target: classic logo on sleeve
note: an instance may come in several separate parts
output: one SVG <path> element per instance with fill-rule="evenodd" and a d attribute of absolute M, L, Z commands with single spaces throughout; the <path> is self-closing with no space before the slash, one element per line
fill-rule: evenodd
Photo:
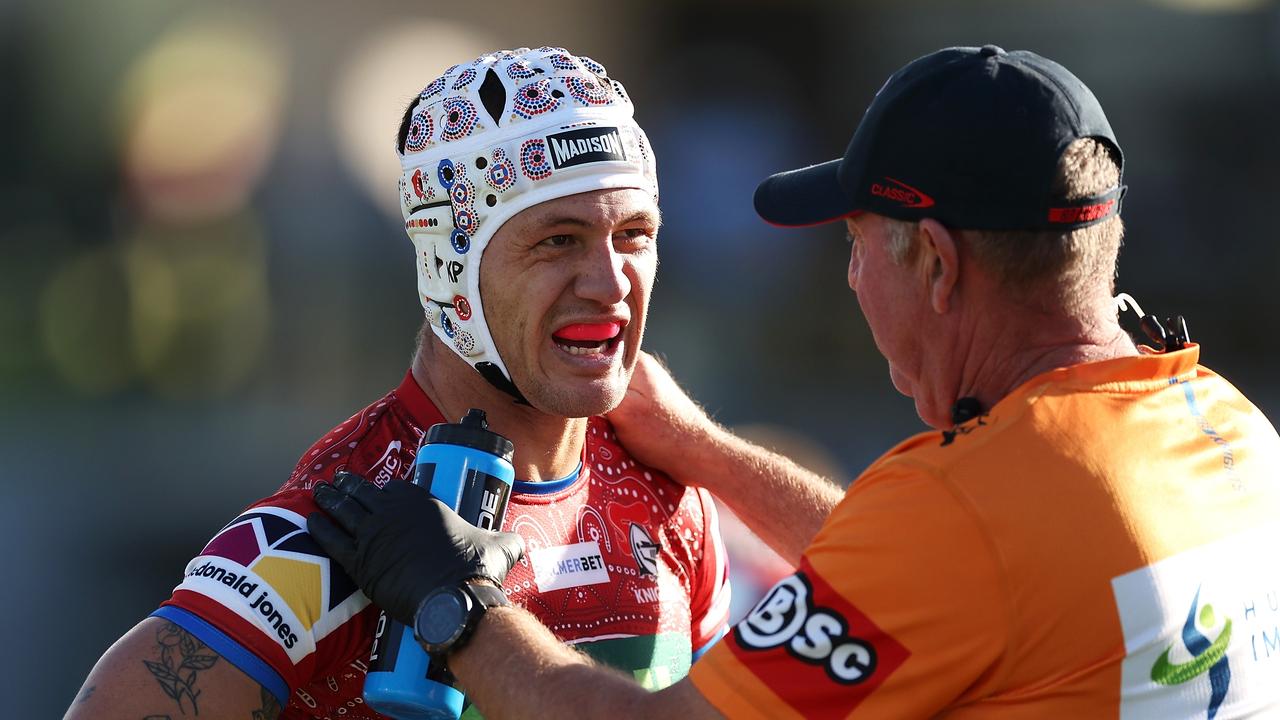
<path fill-rule="evenodd" d="M 814 718 L 843 718 L 907 659 L 908 651 L 835 591 L 804 562 L 801 571 L 777 583 L 734 630 L 731 649 L 760 680 L 801 715 Z"/>
<path fill-rule="evenodd" d="M 258 627 L 262 632 L 280 645 L 295 664 L 314 650 L 315 643 L 369 604 L 350 579 L 332 563 L 305 531 L 306 519 L 298 513 L 274 507 L 258 507 L 243 513 L 220 531 L 188 565 L 183 582 L 176 588 L 204 595 Z"/>

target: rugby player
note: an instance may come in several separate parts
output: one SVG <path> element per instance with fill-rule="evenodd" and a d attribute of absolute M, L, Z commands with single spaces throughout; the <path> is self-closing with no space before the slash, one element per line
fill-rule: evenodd
<path fill-rule="evenodd" d="M 67 717 L 96 719 L 184 716 L 252 718 L 378 718 L 360 696 L 379 610 L 306 534 L 306 516 L 315 509 L 312 487 L 352 471 L 383 487 L 406 484 L 419 444 L 430 425 L 459 419 L 472 407 L 486 410 L 491 429 L 514 441 L 517 479 L 504 526 L 522 537 L 527 553 L 502 586 L 506 600 L 533 613 L 560 637 L 654 690 L 679 680 L 727 625 L 729 587 L 714 507 L 706 491 L 687 488 L 632 459 L 601 414 L 619 404 L 638 359 L 657 262 L 656 239 L 660 222 L 654 156 L 623 87 L 596 62 L 556 47 L 495 52 L 449 69 L 409 104 L 397 139 L 403 168 L 399 194 L 408 233 L 414 244 L 419 296 L 427 317 L 410 370 L 398 387 L 330 431 L 305 453 L 285 485 L 235 518 L 192 560 L 171 598 L 106 651 Z"/>
<path fill-rule="evenodd" d="M 459 583 L 500 574 L 520 550 L 514 539 L 473 528 L 414 485 L 382 490 L 364 481 L 316 486 L 317 501 L 330 515 L 311 517 L 312 534 L 373 598 L 399 598 L 391 613 L 416 627 L 420 644 L 445 660 L 487 717 L 732 718 L 1227 718 L 1280 716 L 1280 658 L 1275 597 L 1280 584 L 1280 440 L 1270 422 L 1228 382 L 1203 366 L 1181 319 L 1142 318 L 1153 345 L 1137 347 L 1121 328 L 1112 295 L 1120 240 L 1123 155 L 1099 102 L 1083 83 L 1063 67 L 1034 53 L 988 46 L 944 49 L 910 63 L 890 77 L 862 118 L 842 159 L 773 176 L 756 191 L 756 207 L 765 219 L 782 226 L 842 222 L 852 243 L 848 279 L 896 386 L 934 430 L 907 439 L 864 470 L 827 518 L 827 496 L 811 477 L 716 426 L 648 359 L 635 375 L 629 400 L 612 416 L 633 453 L 717 493 L 798 565 L 681 682 L 653 695 L 559 643 L 529 613 L 506 607 L 464 617 L 437 612 Z M 357 556 L 355 544 L 381 543 L 377 557 Z"/>

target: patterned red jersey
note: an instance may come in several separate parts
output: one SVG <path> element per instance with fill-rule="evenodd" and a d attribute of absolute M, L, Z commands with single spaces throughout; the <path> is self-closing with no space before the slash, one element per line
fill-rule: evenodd
<path fill-rule="evenodd" d="M 667 686 L 687 674 L 692 660 L 724 633 L 729 609 L 728 574 L 713 503 L 705 491 L 685 487 L 631 459 L 604 418 L 590 418 L 581 468 L 569 477 L 546 483 L 515 482 L 503 529 L 522 534 L 527 554 L 510 572 L 503 587 L 511 601 L 528 609 L 561 638 L 608 664 L 630 672 L 651 690 Z M 396 389 L 329 432 L 308 450 L 287 482 L 274 495 L 255 503 L 221 530 L 187 566 L 185 578 L 155 614 L 181 625 L 276 695 L 286 707 L 283 718 L 381 718 L 360 697 L 379 611 L 306 533 L 306 516 L 317 509 L 310 490 L 344 468 L 381 484 L 409 479 L 424 431 L 444 419 L 410 375 Z M 469 708 L 463 717 L 478 716 Z"/>

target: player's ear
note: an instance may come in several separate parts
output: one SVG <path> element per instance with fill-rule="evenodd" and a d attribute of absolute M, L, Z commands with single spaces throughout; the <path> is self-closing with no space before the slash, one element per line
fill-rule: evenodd
<path fill-rule="evenodd" d="M 960 269 L 955 234 L 939 222 L 930 218 L 919 221 L 919 240 L 921 247 L 920 261 L 925 275 L 931 306 L 937 314 L 945 314 L 949 311 L 951 298 L 959 278 Z"/>

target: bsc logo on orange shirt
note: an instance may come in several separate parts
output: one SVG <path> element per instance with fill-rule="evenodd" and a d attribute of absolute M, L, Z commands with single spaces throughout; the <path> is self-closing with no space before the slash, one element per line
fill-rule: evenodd
<path fill-rule="evenodd" d="M 806 718 L 844 718 L 907 659 L 908 651 L 836 592 L 804 562 L 797 573 L 777 583 L 734 630 L 731 648 L 747 667 L 779 697 Z"/>

